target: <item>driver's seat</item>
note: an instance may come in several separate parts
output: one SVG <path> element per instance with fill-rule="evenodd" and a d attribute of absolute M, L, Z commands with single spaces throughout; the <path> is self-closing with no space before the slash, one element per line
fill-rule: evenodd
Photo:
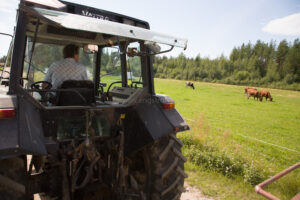
<path fill-rule="evenodd" d="M 92 81 L 88 80 L 68 80 L 63 82 L 59 89 L 68 89 L 68 91 L 62 91 L 58 92 L 57 99 L 57 104 L 55 105 L 61 106 L 65 106 L 86 105 L 90 105 L 94 103 L 95 103 L 94 84 Z"/>

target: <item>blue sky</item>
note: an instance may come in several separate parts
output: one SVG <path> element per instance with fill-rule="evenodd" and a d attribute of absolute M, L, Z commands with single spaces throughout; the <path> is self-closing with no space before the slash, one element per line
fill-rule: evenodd
<path fill-rule="evenodd" d="M 278 44 L 283 38 L 292 43 L 293 39 L 300 38 L 300 0 L 229 0 L 225 1 L 219 0 L 189 0 L 185 1 L 175 0 L 170 1 L 156 0 L 147 1 L 135 0 L 111 0 L 107 1 L 87 0 L 68 0 L 73 2 L 91 6 L 127 15 L 145 20 L 149 22 L 152 30 L 189 39 L 188 48 L 184 53 L 189 57 L 194 57 L 199 54 L 203 57 L 215 58 L 223 54 L 228 57 L 233 47 L 249 42 L 254 43 L 258 40 L 268 42 L 274 39 Z M 0 0 L 0 32 L 4 32 L 12 34 L 15 23 L 15 12 L 18 2 L 17 0 Z M 8 37 L 0 36 L 1 49 L 0 50 L 0 56 L 6 54 L 10 38 Z M 182 50 L 178 49 L 166 55 L 177 56 Z"/>

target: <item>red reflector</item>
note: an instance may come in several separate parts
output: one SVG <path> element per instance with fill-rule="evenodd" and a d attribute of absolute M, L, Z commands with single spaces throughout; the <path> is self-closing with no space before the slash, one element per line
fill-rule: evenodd
<path fill-rule="evenodd" d="M 14 109 L 0 109 L 0 119 L 3 119 L 12 118 L 16 116 L 16 110 Z"/>
<path fill-rule="evenodd" d="M 165 110 L 174 109 L 175 107 L 175 103 L 173 102 L 171 103 L 164 103 L 163 106 L 164 111 Z"/>

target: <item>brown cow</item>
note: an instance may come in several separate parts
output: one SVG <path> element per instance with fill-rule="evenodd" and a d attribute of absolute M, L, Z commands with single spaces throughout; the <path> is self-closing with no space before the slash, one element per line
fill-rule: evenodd
<path fill-rule="evenodd" d="M 268 98 L 271 102 L 273 99 L 271 96 L 270 92 L 266 90 L 261 90 L 260 92 L 260 96 L 262 100 L 264 96 L 266 100 L 266 102 Z"/>
<path fill-rule="evenodd" d="M 261 98 L 260 92 L 255 89 L 247 89 L 247 95 L 248 99 L 252 96 L 253 96 L 255 100 L 256 97 L 258 101 L 258 98 L 261 102 L 262 100 L 262 96 Z"/>
<path fill-rule="evenodd" d="M 257 89 L 255 88 L 249 87 L 245 87 L 244 90 L 244 94 L 245 94 L 249 93 L 247 92 L 249 89 L 252 90 L 256 90 L 257 92 Z"/>
<path fill-rule="evenodd" d="M 186 87 L 190 87 L 194 89 L 195 89 L 193 82 L 186 82 Z"/>

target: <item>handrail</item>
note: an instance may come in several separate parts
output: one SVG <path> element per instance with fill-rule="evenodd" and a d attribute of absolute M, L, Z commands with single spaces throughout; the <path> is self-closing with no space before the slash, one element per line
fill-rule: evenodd
<path fill-rule="evenodd" d="M 276 197 L 270 193 L 269 193 L 262 189 L 264 188 L 264 187 L 276 181 L 287 174 L 296 169 L 300 167 L 300 162 L 286 169 L 274 176 L 268 179 L 256 186 L 255 185 L 255 189 L 256 193 L 257 193 L 271 200 L 280 200 L 280 199 Z M 293 200 L 295 198 L 291 199 Z"/>

